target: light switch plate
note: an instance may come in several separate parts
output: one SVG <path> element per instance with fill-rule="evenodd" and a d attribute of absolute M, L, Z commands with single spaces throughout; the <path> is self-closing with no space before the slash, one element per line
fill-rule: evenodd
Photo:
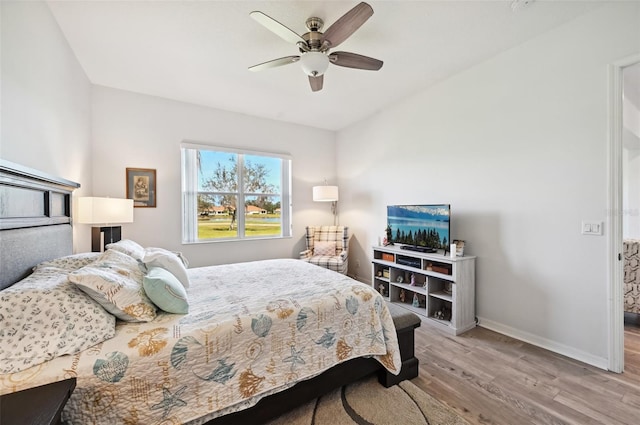
<path fill-rule="evenodd" d="M 603 222 L 595 221 L 582 221 L 582 232 L 580 232 L 584 235 L 602 235 L 603 233 Z"/>

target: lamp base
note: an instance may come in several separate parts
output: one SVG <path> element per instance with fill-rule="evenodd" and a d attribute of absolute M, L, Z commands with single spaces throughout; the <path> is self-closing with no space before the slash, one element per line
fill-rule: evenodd
<path fill-rule="evenodd" d="M 112 243 L 117 242 L 121 240 L 121 226 L 106 226 L 102 227 L 92 227 L 92 252 L 100 252 L 106 249 L 106 245 Z M 104 234 L 103 243 L 103 247 L 101 247 L 101 234 Z"/>

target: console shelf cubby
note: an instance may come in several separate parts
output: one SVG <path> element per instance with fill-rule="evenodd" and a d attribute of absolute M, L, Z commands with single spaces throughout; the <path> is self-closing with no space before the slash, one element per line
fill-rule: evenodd
<path fill-rule="evenodd" d="M 391 246 L 373 246 L 372 286 L 391 302 L 427 318 L 429 323 L 450 333 L 457 335 L 476 327 L 475 306 L 475 256 L 451 257 L 435 253 L 424 253 L 405 250 L 393 245 Z"/>

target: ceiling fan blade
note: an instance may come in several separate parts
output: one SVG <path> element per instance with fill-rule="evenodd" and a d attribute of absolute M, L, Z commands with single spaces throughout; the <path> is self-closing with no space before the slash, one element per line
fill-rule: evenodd
<path fill-rule="evenodd" d="M 286 41 L 290 42 L 294 44 L 301 42 L 306 44 L 306 41 L 299 35 L 292 30 L 287 27 L 274 19 L 263 13 L 259 11 L 254 11 L 250 13 L 251 17 L 259 23 Z"/>
<path fill-rule="evenodd" d="M 323 87 L 323 75 L 322 75 L 315 77 L 311 76 L 307 77 L 309 78 L 310 85 L 313 92 L 320 91 Z"/>
<path fill-rule="evenodd" d="M 329 55 L 329 61 L 335 65 L 345 67 L 366 70 L 372 70 L 377 71 L 382 67 L 383 61 L 369 57 L 349 52 L 334 52 Z"/>
<path fill-rule="evenodd" d="M 330 26 L 324 33 L 321 40 L 324 45 L 325 41 L 332 48 L 337 46 L 343 42 L 351 35 L 373 15 L 373 10 L 371 6 L 365 2 L 361 2 L 345 14 Z"/>
<path fill-rule="evenodd" d="M 272 68 L 281 66 L 289 64 L 296 62 L 300 59 L 300 56 L 286 56 L 288 57 L 283 57 L 252 66 L 248 68 L 251 71 L 260 71 L 264 69 Z"/>

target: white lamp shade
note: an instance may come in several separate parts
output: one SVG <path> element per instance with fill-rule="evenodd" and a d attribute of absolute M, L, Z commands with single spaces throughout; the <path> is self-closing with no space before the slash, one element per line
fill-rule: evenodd
<path fill-rule="evenodd" d="M 78 199 L 78 217 L 76 222 L 86 224 L 102 224 L 125 223 L 129 223 L 133 222 L 133 199 L 128 199 L 93 197 L 82 197 Z"/>
<path fill-rule="evenodd" d="M 338 186 L 313 186 L 313 201 L 320 202 L 329 202 L 338 201 L 339 197 Z"/>
<path fill-rule="evenodd" d="M 300 60 L 301 66 L 303 70 L 307 75 L 312 76 L 319 76 L 324 74 L 328 67 L 329 63 L 329 59 L 327 54 L 319 52 L 312 51 L 302 54 Z"/>

